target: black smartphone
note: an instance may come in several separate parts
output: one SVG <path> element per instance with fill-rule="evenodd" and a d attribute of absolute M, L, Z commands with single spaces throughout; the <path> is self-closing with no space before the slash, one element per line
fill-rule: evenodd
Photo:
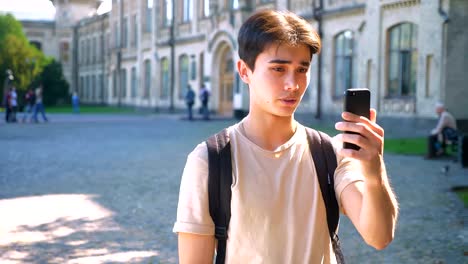
<path fill-rule="evenodd" d="M 365 118 L 370 118 L 370 90 L 366 88 L 353 88 L 345 91 L 344 106 L 344 111 L 353 113 L 357 115 L 367 117 Z M 358 150 L 361 148 L 355 144 L 344 142 L 343 144 L 343 148 L 350 149 Z M 349 132 L 345 131 L 347 133 L 358 134 L 354 132 Z"/>

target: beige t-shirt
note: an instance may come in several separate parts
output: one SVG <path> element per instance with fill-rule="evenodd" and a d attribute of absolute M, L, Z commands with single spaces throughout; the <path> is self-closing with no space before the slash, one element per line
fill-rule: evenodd
<path fill-rule="evenodd" d="M 309 148 L 305 129 L 300 123 L 292 138 L 274 151 L 267 151 L 254 144 L 242 133 L 241 122 L 229 128 L 231 144 L 233 175 L 231 213 L 226 253 L 226 263 L 336 263 L 331 245 L 326 218 L 326 209 L 322 198 L 313 160 Z M 206 143 L 201 143 L 190 153 L 182 176 L 176 222 L 172 231 L 205 235 L 214 235 L 214 225 L 209 213 L 208 184 L 208 157 Z M 338 165 L 335 175 L 335 188 L 338 201 L 342 192 L 347 185 L 356 181 L 363 180 L 357 162 L 350 159 L 338 158 Z"/>

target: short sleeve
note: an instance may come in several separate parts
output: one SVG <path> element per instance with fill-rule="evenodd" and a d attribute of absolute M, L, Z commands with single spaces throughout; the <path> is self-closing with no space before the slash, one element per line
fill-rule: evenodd
<path fill-rule="evenodd" d="M 334 185 L 336 197 L 341 210 L 341 195 L 344 189 L 350 184 L 359 181 L 364 181 L 364 177 L 362 174 L 361 166 L 359 161 L 355 159 L 344 157 L 340 155 L 336 154 L 337 162 L 337 167 L 335 171 L 334 178 Z M 342 148 L 342 141 L 337 140 L 335 136 L 332 141 L 335 152 L 336 153 Z"/>
<path fill-rule="evenodd" d="M 214 225 L 209 212 L 208 189 L 208 156 L 206 144 L 203 142 L 196 147 L 188 156 L 186 164 L 182 175 L 179 194 L 179 198 L 177 210 L 177 218 L 173 228 L 173 232 L 180 233 L 178 232 L 205 235 L 214 235 Z"/>

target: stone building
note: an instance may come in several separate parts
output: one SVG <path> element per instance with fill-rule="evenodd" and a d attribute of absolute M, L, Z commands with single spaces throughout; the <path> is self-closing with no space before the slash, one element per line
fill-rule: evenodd
<path fill-rule="evenodd" d="M 183 97 L 189 84 L 198 92 L 201 85 L 206 85 L 212 92 L 211 109 L 223 115 L 242 114 L 248 111 L 248 91 L 236 74 L 237 46 L 236 36 L 242 22 L 256 10 L 271 8 L 282 10 L 288 9 L 304 17 L 322 34 L 323 48 L 320 56 L 316 56 L 313 61 L 309 88 L 298 111 L 321 115 L 335 115 L 341 111 L 344 89 L 352 87 L 368 87 L 372 93 L 372 106 L 378 109 L 379 116 L 417 118 L 435 118 L 433 107 L 437 100 L 445 103 L 458 119 L 468 120 L 468 112 L 465 106 L 468 102 L 468 83 L 466 51 L 468 44 L 468 35 L 465 27 L 468 23 L 468 1 L 458 0 L 275 0 L 112 0 L 112 10 L 108 14 L 88 18 L 75 22 L 75 42 L 78 46 L 73 63 L 77 76 L 72 82 L 72 87 L 79 90 L 84 102 L 127 105 L 160 110 L 185 107 Z M 65 4 L 61 1 L 53 1 L 57 8 L 57 17 L 61 17 L 63 5 L 75 5 L 86 3 L 89 8 L 100 1 L 68 0 Z M 71 36 L 65 35 L 59 39 L 71 40 Z"/>

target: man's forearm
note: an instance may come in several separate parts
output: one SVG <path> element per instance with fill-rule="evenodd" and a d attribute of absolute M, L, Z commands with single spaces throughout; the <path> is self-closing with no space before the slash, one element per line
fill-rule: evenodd
<path fill-rule="evenodd" d="M 374 181 L 366 180 L 363 187 L 362 205 L 359 218 L 361 234 L 367 243 L 377 249 L 384 249 L 393 239 L 398 213 L 398 204 L 395 196 L 390 186 L 385 169 L 384 167 L 378 181 Z"/>

